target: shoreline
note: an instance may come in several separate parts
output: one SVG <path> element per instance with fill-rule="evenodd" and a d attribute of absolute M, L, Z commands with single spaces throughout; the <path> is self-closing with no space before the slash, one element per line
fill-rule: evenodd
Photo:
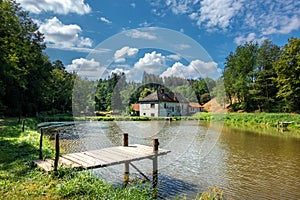
<path fill-rule="evenodd" d="M 170 121 L 191 120 L 195 120 L 211 122 L 222 123 L 227 126 L 234 128 L 251 130 L 254 132 L 271 135 L 280 135 L 298 137 L 300 138 L 300 114 L 274 113 L 209 113 L 201 112 L 191 116 L 164 117 L 157 117 L 123 116 L 86 116 L 82 117 L 64 116 L 52 116 L 38 117 L 37 119 L 39 123 L 43 122 L 64 121 L 89 121 L 93 122 L 100 121 Z M 288 122 L 287 129 L 286 131 L 280 132 L 278 130 L 278 122 Z"/>

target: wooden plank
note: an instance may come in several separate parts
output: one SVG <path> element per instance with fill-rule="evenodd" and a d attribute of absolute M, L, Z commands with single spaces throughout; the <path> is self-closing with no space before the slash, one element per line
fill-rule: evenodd
<path fill-rule="evenodd" d="M 110 158 L 105 157 L 101 154 L 98 154 L 98 152 L 86 152 L 91 156 L 93 156 L 98 159 L 103 161 L 105 159 L 107 161 L 105 165 L 103 167 L 114 165 L 123 163 L 117 160 L 113 160 Z"/>
<path fill-rule="evenodd" d="M 101 163 L 95 159 L 92 159 L 94 158 L 87 156 L 89 155 L 85 155 L 81 153 L 71 153 L 73 154 L 68 154 L 69 158 L 73 157 L 72 158 L 73 160 L 77 162 L 78 161 L 82 162 L 81 163 L 84 167 L 85 168 L 92 168 L 97 166 L 97 167 L 101 166 L 102 163 Z"/>
<path fill-rule="evenodd" d="M 118 164 L 127 163 L 134 161 L 150 158 L 151 160 L 155 156 L 165 155 L 171 151 L 163 149 L 158 149 L 156 155 L 153 151 L 153 147 L 142 145 L 131 145 L 127 147 L 120 146 L 107 148 L 98 150 L 88 151 L 83 152 L 79 153 L 75 153 L 60 155 L 58 165 L 61 166 L 63 165 L 75 168 L 79 168 L 81 167 L 87 169 L 104 167 Z M 34 162 L 43 169 L 48 172 L 54 169 L 53 168 L 54 160 L 50 159 L 44 160 L 38 160 Z"/>
<path fill-rule="evenodd" d="M 129 159 L 136 158 L 141 156 L 141 154 L 136 154 L 138 153 L 127 151 L 122 150 L 124 149 L 118 148 L 117 147 L 109 150 L 119 155 L 124 156 L 124 157 Z"/>
<path fill-rule="evenodd" d="M 90 164 L 91 165 L 100 165 L 104 163 L 100 161 L 99 160 L 92 157 L 86 154 L 84 153 L 86 152 L 82 152 L 80 153 L 73 153 L 70 155 L 77 157 L 77 158 L 82 160 Z"/>
<path fill-rule="evenodd" d="M 85 152 L 85 154 L 90 156 L 94 158 L 99 160 L 99 161 L 103 162 L 103 165 L 106 165 L 110 163 L 111 161 L 111 159 L 104 157 L 99 154 L 96 153 L 96 151 L 87 151 L 89 152 Z"/>
<path fill-rule="evenodd" d="M 136 144 L 137 148 L 143 152 L 143 151 L 146 152 L 151 151 L 153 154 L 153 148 L 149 146 L 142 145 Z M 164 155 L 171 152 L 170 150 L 169 150 L 158 148 L 158 152 L 157 150 L 158 155 Z"/>
<path fill-rule="evenodd" d="M 100 151 L 96 152 L 95 153 L 107 158 L 111 160 L 111 162 L 120 162 L 126 160 L 125 158 L 116 154 L 114 154 L 114 153 L 104 149 L 101 149 L 103 150 L 98 150 Z"/>
<path fill-rule="evenodd" d="M 132 156 L 123 154 L 121 154 L 113 149 L 113 148 L 109 149 L 103 149 L 101 152 L 102 154 L 110 156 L 114 159 L 119 160 L 117 161 L 130 160 L 132 159 Z"/>
<path fill-rule="evenodd" d="M 66 155 L 62 155 L 60 156 L 66 159 L 70 160 L 70 161 L 78 164 L 84 168 L 87 168 L 88 167 L 88 163 L 85 162 L 81 160 L 76 158 L 75 156 L 75 159 L 72 155 L 71 157 L 70 154 L 64 154 Z"/>
<path fill-rule="evenodd" d="M 36 160 L 35 163 L 38 166 L 43 169 L 45 170 L 43 171 L 49 172 L 53 170 L 53 166 L 50 161 L 50 159 L 45 159 L 47 160 Z M 54 163 L 53 159 L 52 161 L 51 159 L 52 163 Z"/>
<path fill-rule="evenodd" d="M 144 155 L 148 155 L 152 153 L 152 148 L 151 151 L 145 151 L 137 146 L 122 147 L 120 146 L 121 147 L 116 147 L 116 149 L 118 149 L 122 151 L 127 154 L 131 155 L 135 155 L 141 157 L 146 156 Z"/>
<path fill-rule="evenodd" d="M 134 147 L 136 148 L 122 148 L 120 149 L 124 151 L 132 154 L 133 153 L 140 155 L 141 157 L 148 156 L 152 154 L 153 154 L 152 149 L 150 151 L 146 149 L 143 149 L 139 147 Z"/>
<path fill-rule="evenodd" d="M 127 148 L 123 147 L 125 148 L 120 148 L 124 151 L 128 152 L 132 154 L 133 153 L 137 154 L 142 157 L 148 157 L 152 155 L 153 156 L 154 154 L 151 147 L 147 148 L 146 146 L 146 148 L 143 146 L 134 146 L 136 147 Z"/>
<path fill-rule="evenodd" d="M 75 168 L 79 168 L 83 166 L 77 163 L 75 163 L 67 159 L 64 159 L 66 158 L 60 156 L 59 161 L 59 166 L 63 166 Z"/>

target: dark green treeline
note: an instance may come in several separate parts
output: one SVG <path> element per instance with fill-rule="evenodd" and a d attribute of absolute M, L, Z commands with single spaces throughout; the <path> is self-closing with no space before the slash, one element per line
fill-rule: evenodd
<path fill-rule="evenodd" d="M 232 52 L 227 56 L 223 74 L 223 79 L 228 100 L 233 111 L 241 110 L 250 111 L 277 112 L 300 112 L 300 38 L 292 38 L 288 40 L 288 44 L 281 48 L 274 44 L 270 40 L 265 40 L 260 46 L 256 43 L 252 42 L 241 45 L 236 48 L 235 52 Z"/>

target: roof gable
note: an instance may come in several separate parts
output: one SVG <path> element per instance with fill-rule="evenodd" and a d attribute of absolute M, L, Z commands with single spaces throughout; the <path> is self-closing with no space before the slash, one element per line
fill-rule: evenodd
<path fill-rule="evenodd" d="M 147 96 L 140 100 L 140 102 L 166 102 L 183 103 L 187 103 L 189 102 L 185 97 L 178 93 L 174 93 L 170 91 L 166 91 L 163 89 L 160 90 L 155 92 Z"/>

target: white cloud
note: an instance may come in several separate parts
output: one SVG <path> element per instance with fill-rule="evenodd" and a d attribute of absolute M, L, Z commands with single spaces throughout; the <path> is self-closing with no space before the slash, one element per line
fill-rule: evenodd
<path fill-rule="evenodd" d="M 188 79 L 197 79 L 201 77 L 212 77 L 214 78 L 219 77 L 219 70 L 217 67 L 217 63 L 213 62 L 204 62 L 200 60 L 194 60 L 187 66 L 186 66 L 179 62 L 174 63 L 172 67 L 170 67 L 159 76 L 164 77 L 171 77 L 171 76 L 183 78 Z"/>
<path fill-rule="evenodd" d="M 133 57 L 137 54 L 139 50 L 136 48 L 131 48 L 127 46 L 124 47 L 120 49 L 115 52 L 114 57 L 115 62 L 119 63 L 121 62 L 125 62 L 127 57 Z"/>
<path fill-rule="evenodd" d="M 84 37 L 80 36 L 79 35 L 82 30 L 78 25 L 74 24 L 66 25 L 61 22 L 58 18 L 54 17 L 51 19 L 49 19 L 42 23 L 40 25 L 39 31 L 45 34 L 45 42 L 48 43 L 51 48 L 66 49 L 78 48 L 91 47 L 92 45 L 92 40 L 89 38 Z"/>
<path fill-rule="evenodd" d="M 91 59 L 79 58 L 80 59 L 76 59 L 72 60 L 72 64 L 66 66 L 66 70 L 69 72 L 73 72 L 77 73 L 77 75 L 83 78 L 87 78 L 92 80 L 96 80 L 100 78 L 104 73 L 106 69 L 106 67 L 105 66 L 101 66 L 99 62 L 98 63 L 95 59 Z"/>
<path fill-rule="evenodd" d="M 294 1 L 296 0 L 288 1 L 280 1 L 266 0 L 261 2 L 255 1 L 249 1 L 245 6 L 245 21 L 240 28 L 246 29 L 250 27 L 255 30 L 261 35 L 282 34 L 288 34 L 295 30 L 299 30 L 300 26 L 300 18 L 299 14 L 300 5 L 300 1 Z"/>
<path fill-rule="evenodd" d="M 166 57 L 161 54 L 162 53 L 156 53 L 158 52 L 154 51 L 150 53 L 145 53 L 144 57 L 140 58 L 134 65 L 130 70 L 130 71 L 127 75 L 128 80 L 141 81 L 143 76 L 144 72 L 151 74 L 159 75 L 160 74 L 167 68 L 166 63 Z"/>
<path fill-rule="evenodd" d="M 180 60 L 181 58 L 181 56 L 177 54 L 172 54 L 165 56 L 169 59 L 174 60 Z"/>
<path fill-rule="evenodd" d="M 149 32 L 147 32 L 136 30 L 133 30 L 129 31 L 125 34 L 129 37 L 137 39 L 144 39 L 153 40 L 157 39 L 157 37 Z"/>
<path fill-rule="evenodd" d="M 258 38 L 257 37 L 255 33 L 249 33 L 246 37 L 240 36 L 235 38 L 234 41 L 237 45 L 240 45 L 244 43 L 253 41 L 256 42 L 261 43 L 266 39 L 268 38 L 264 37 Z"/>
<path fill-rule="evenodd" d="M 180 1 L 172 0 L 167 0 L 166 3 L 167 5 L 171 7 L 173 13 L 176 14 L 184 14 L 189 12 L 191 8 L 190 5 L 191 1 L 189 0 L 178 0 Z"/>
<path fill-rule="evenodd" d="M 231 19 L 237 14 L 242 7 L 242 0 L 204 0 L 202 1 L 201 2 L 201 6 L 199 16 L 197 23 L 199 25 L 205 23 L 208 28 L 216 27 L 220 27 L 222 29 L 226 29 L 230 24 Z"/>
<path fill-rule="evenodd" d="M 268 0 L 260 1 L 256 0 L 252 1 L 240 0 L 165 0 L 165 6 L 162 6 L 161 0 L 152 0 L 150 4 L 154 7 L 155 13 L 165 13 L 170 10 L 177 15 L 186 15 L 200 27 L 205 27 L 207 32 L 222 31 L 234 31 L 238 28 L 239 32 L 251 32 L 256 33 L 256 35 L 264 36 L 272 34 L 287 34 L 300 29 L 300 1 L 296 0 L 280 1 Z"/>
<path fill-rule="evenodd" d="M 59 14 L 63 14 L 65 15 L 70 13 L 74 13 L 82 15 L 90 12 L 91 10 L 90 6 L 83 1 L 85 0 L 40 0 L 36 1 L 30 0 L 17 0 L 17 2 L 21 4 L 22 8 L 33 13 L 38 14 L 42 12 L 48 12 L 48 11 Z"/>
<path fill-rule="evenodd" d="M 99 19 L 103 22 L 107 23 L 108 24 L 113 23 L 111 21 L 104 17 L 100 17 Z"/>
<path fill-rule="evenodd" d="M 187 44 L 182 44 L 184 43 L 180 44 L 177 44 L 173 46 L 178 50 L 183 50 L 191 48 L 191 46 Z"/>
<path fill-rule="evenodd" d="M 131 3 L 130 5 L 132 8 L 136 8 L 136 4 L 135 3 Z"/>
<path fill-rule="evenodd" d="M 154 51 L 150 53 L 146 53 L 143 58 L 140 58 L 139 61 L 134 64 L 134 66 L 133 70 L 142 71 L 142 72 L 145 71 L 148 73 L 152 74 L 156 74 L 162 71 L 162 70 L 165 66 L 166 57 L 161 54 L 162 53 L 156 53 L 158 52 Z"/>
<path fill-rule="evenodd" d="M 78 72 L 79 70 L 82 71 L 89 71 L 93 72 L 97 71 L 101 64 L 93 59 L 89 60 L 84 58 L 78 58 L 80 59 L 76 59 L 72 60 L 72 64 L 66 66 L 66 70 L 69 72 Z"/>
<path fill-rule="evenodd" d="M 277 33 L 282 34 L 287 34 L 295 30 L 298 30 L 300 27 L 300 18 L 296 16 L 294 16 L 290 18 L 286 17 L 285 20 L 281 21 L 277 27 L 276 26 L 272 26 L 264 29 L 263 33 L 264 35 L 277 34 Z"/>
<path fill-rule="evenodd" d="M 189 17 L 189 18 L 193 20 L 197 20 L 199 17 L 198 13 L 194 12 L 190 14 Z"/>
<path fill-rule="evenodd" d="M 139 24 L 139 26 L 144 27 L 150 27 L 152 25 L 146 21 L 144 21 L 144 22 Z"/>

